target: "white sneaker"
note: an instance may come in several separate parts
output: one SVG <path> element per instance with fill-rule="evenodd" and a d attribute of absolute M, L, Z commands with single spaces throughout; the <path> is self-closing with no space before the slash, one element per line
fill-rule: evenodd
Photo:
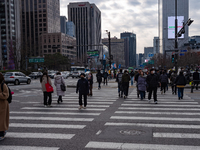
<path fill-rule="evenodd" d="M 152 101 L 149 99 L 148 102 L 149 103 Z"/>
<path fill-rule="evenodd" d="M 0 141 L 1 141 L 5 139 L 5 136 L 1 137 L 0 136 Z"/>
<path fill-rule="evenodd" d="M 45 109 L 47 106 L 48 105 L 44 105 Z"/>
<path fill-rule="evenodd" d="M 163 94 L 163 90 L 162 89 L 161 94 Z"/>
<path fill-rule="evenodd" d="M 86 107 L 83 107 L 83 109 L 86 109 Z"/>
<path fill-rule="evenodd" d="M 83 108 L 82 106 L 79 106 L 79 110 Z"/>
<path fill-rule="evenodd" d="M 153 102 L 156 104 L 157 104 L 157 101 Z"/>

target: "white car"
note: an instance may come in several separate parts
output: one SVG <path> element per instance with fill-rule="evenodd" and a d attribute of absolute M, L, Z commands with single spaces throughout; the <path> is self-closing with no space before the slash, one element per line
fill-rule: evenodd
<path fill-rule="evenodd" d="M 7 72 L 7 74 L 6 72 L 4 76 L 5 82 L 6 84 L 10 83 L 14 83 L 14 85 L 19 85 L 21 83 L 25 83 L 30 84 L 31 82 L 31 78 L 27 76 L 21 72 Z"/>

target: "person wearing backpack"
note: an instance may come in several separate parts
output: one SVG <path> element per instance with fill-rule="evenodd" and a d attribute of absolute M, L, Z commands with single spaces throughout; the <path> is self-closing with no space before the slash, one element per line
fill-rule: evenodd
<path fill-rule="evenodd" d="M 107 82 L 108 74 L 106 70 L 103 74 L 104 82 L 104 86 L 106 84 L 107 86 Z"/>
<path fill-rule="evenodd" d="M 163 94 L 163 91 L 165 95 L 167 84 L 168 86 L 168 76 L 167 76 L 165 71 L 161 74 L 160 78 L 161 88 L 161 94 Z"/>
<path fill-rule="evenodd" d="M 129 74 L 127 70 L 125 70 L 123 75 L 122 78 L 122 83 L 124 95 L 124 99 L 126 99 L 128 95 L 129 87 L 129 81 L 131 80 Z"/>
<path fill-rule="evenodd" d="M 47 92 L 45 84 L 49 83 L 52 87 L 52 83 L 50 78 L 47 73 L 48 72 L 44 72 L 41 78 L 40 77 L 40 81 L 42 88 L 42 89 L 44 96 L 44 107 L 51 107 L 52 100 L 52 96 L 51 93 L 53 92 Z M 49 96 L 48 102 L 47 104 L 47 99 Z"/>
<path fill-rule="evenodd" d="M 97 80 L 98 84 L 98 89 L 100 90 L 101 89 L 102 75 L 99 69 L 98 72 L 96 75 Z"/>
<path fill-rule="evenodd" d="M 120 71 L 117 75 L 116 82 L 118 82 L 118 91 L 119 97 L 123 98 L 121 97 L 123 97 L 123 93 L 122 82 L 122 75 L 123 77 L 122 69 L 120 69 Z M 121 95 L 120 93 L 121 91 Z"/>
<path fill-rule="evenodd" d="M 4 84 L 4 78 L 1 72 L 0 75 L 0 82 L 3 87 L 3 90 L 1 87 L 0 92 L 0 141 L 4 139 L 9 126 L 9 104 L 7 98 L 8 100 L 9 94 L 9 90 L 6 84 Z"/>

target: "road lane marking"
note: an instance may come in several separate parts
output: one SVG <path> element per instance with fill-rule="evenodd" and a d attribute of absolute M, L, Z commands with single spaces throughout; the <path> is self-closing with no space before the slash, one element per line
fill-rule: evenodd
<path fill-rule="evenodd" d="M 78 110 L 78 106 L 77 108 L 57 108 L 53 107 L 47 108 L 49 107 L 45 108 L 41 107 L 42 108 L 38 107 L 24 107 L 20 109 L 27 110 Z M 104 111 L 107 109 L 103 109 L 97 108 L 99 109 L 92 108 L 88 108 L 85 110 L 83 111 Z"/>
<path fill-rule="evenodd" d="M 151 114 L 155 115 L 153 114 L 160 115 L 200 115 L 200 113 L 191 113 L 177 112 L 155 112 L 145 111 L 147 112 L 141 111 L 117 111 L 114 113 L 119 114 L 149 114 L 147 115 Z"/>
<path fill-rule="evenodd" d="M 187 138 L 192 139 L 190 138 L 195 139 L 200 139 L 200 134 L 196 134 L 186 133 L 162 133 L 156 132 L 158 133 L 154 132 L 153 135 L 153 137 L 160 138 Z"/>
<path fill-rule="evenodd" d="M 190 125 L 174 124 L 155 124 L 139 123 L 118 123 L 112 122 L 109 122 L 105 123 L 105 126 L 139 126 L 146 127 L 161 128 L 178 128 L 182 129 L 180 128 L 185 129 L 200 129 L 200 125 Z"/>
<path fill-rule="evenodd" d="M 142 104 L 123 104 L 120 106 L 138 106 L 151 107 L 193 107 L 191 108 L 196 107 L 200 107 L 200 105 L 173 105 L 169 104 L 171 105 L 163 104 L 156 105 Z"/>
<path fill-rule="evenodd" d="M 61 128 L 76 129 L 82 129 L 86 127 L 86 125 L 72 125 L 58 124 L 32 124 L 18 123 L 11 123 L 10 122 L 9 127 L 15 127 L 19 128 L 17 127 L 24 128 L 22 127 L 29 128 Z"/>
<path fill-rule="evenodd" d="M 90 122 L 94 120 L 94 118 L 64 118 L 58 117 L 60 118 L 56 117 L 27 117 L 15 116 L 11 116 L 10 119 L 13 120 L 47 120 L 51 121 L 49 120 L 54 121 L 85 121 Z"/>
<path fill-rule="evenodd" d="M 40 139 L 40 138 L 44 139 L 42 138 L 47 139 L 70 139 L 74 136 L 76 135 L 74 134 L 65 134 L 49 133 L 30 133 L 14 132 L 8 132 L 6 136 L 6 138 L 35 138 Z"/>
<path fill-rule="evenodd" d="M 139 117 L 125 116 L 111 116 L 110 119 L 125 120 L 125 119 L 128 120 L 150 120 L 148 121 L 154 120 L 159 121 L 157 120 L 168 121 L 192 121 L 199 122 L 200 120 L 200 118 L 179 118 L 165 117 L 159 118 L 161 117 Z"/>
<path fill-rule="evenodd" d="M 40 114 L 47 115 L 86 115 L 91 116 L 89 115 L 94 116 L 98 116 L 101 114 L 99 113 L 79 113 L 65 112 L 26 112 L 28 111 L 24 112 L 21 112 L 11 111 L 10 114 L 37 114 L 42 115 Z"/>
<path fill-rule="evenodd" d="M 136 107 L 138 108 L 130 107 L 119 107 L 119 109 L 124 110 L 159 110 L 164 111 L 162 110 L 176 111 L 180 110 L 187 111 L 200 111 L 200 110 L 198 107 L 197 109 L 193 108 L 142 108 Z"/>
<path fill-rule="evenodd" d="M 54 105 L 54 107 L 62 108 L 63 107 L 77 107 L 77 105 L 70 104 L 72 105 L 68 104 L 70 105 L 60 104 L 62 105 Z M 111 106 L 107 105 L 92 105 L 88 104 L 87 107 L 91 107 L 98 108 L 104 107 L 107 108 Z M 42 106 L 39 104 L 35 104 L 32 106 Z"/>
<path fill-rule="evenodd" d="M 59 147 L 42 147 L 28 146 L 6 146 L 2 145 L 0 146 L 1 150 L 59 150 Z"/>
<path fill-rule="evenodd" d="M 199 150 L 200 148 L 200 146 L 192 146 L 176 145 L 169 145 L 153 144 L 146 144 L 130 143 L 124 143 L 108 142 L 104 142 L 90 141 L 85 147 L 85 148 L 102 149 L 115 149 L 124 150 L 136 150 L 134 149 L 143 150 L 174 150 Z"/>
<path fill-rule="evenodd" d="M 173 101 L 169 101 L 165 102 L 161 101 L 161 102 L 158 103 L 161 104 L 200 104 L 197 102 L 189 102 L 175 101 L 177 102 Z M 146 104 L 147 100 L 146 101 L 142 101 L 138 100 L 140 101 L 126 101 L 123 103 L 141 103 L 144 104 L 142 103 Z"/>

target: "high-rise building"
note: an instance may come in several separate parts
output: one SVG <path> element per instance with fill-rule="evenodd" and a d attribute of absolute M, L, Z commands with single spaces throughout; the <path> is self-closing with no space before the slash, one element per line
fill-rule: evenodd
<path fill-rule="evenodd" d="M 128 39 L 129 43 L 129 66 L 131 67 L 136 66 L 136 34 L 129 32 L 123 32 L 125 33 L 121 33 L 121 39 Z"/>
<path fill-rule="evenodd" d="M 160 47 L 159 44 L 159 37 L 154 37 L 153 42 L 153 52 L 154 54 L 159 53 L 160 53 L 160 49 L 159 51 Z"/>
<path fill-rule="evenodd" d="M 139 61 L 138 65 L 141 66 L 139 65 L 143 65 L 144 61 L 143 63 L 144 54 L 140 53 L 139 54 Z"/>
<path fill-rule="evenodd" d="M 152 47 L 144 47 L 144 58 L 147 59 L 151 59 L 149 58 L 153 57 L 154 53 L 154 48 Z"/>
<path fill-rule="evenodd" d="M 73 37 L 76 37 L 76 28 L 73 22 L 72 21 L 68 21 L 67 23 L 66 21 L 66 34 L 67 34 Z"/>
<path fill-rule="evenodd" d="M 68 8 L 68 20 L 71 21 L 75 24 L 76 29 L 77 49 L 77 57 L 79 61 L 86 62 L 87 60 L 86 54 L 88 50 L 100 50 L 102 49 L 101 42 L 101 13 L 97 6 L 95 4 L 91 4 L 88 2 L 78 2 L 74 3 L 69 3 Z"/>
<path fill-rule="evenodd" d="M 66 34 L 66 24 L 67 20 L 66 16 L 60 16 L 60 31 L 65 34 Z"/>
<path fill-rule="evenodd" d="M 20 60 L 20 52 L 18 48 L 20 44 L 20 11 L 19 13 L 20 7 L 20 1 L 16 0 L 0 0 L 0 27 L 1 31 L 0 38 L 0 69 L 4 68 L 3 67 L 11 69 L 15 69 L 15 65 L 19 65 L 18 63 Z M 8 62 L 12 61 L 13 67 L 10 67 L 11 64 Z M 14 63 L 17 62 L 17 64 Z M 15 54 L 15 58 L 14 56 Z"/>
<path fill-rule="evenodd" d="M 21 19 L 22 17 L 21 26 L 22 32 L 23 46 L 24 46 L 26 50 L 24 53 L 25 56 L 30 57 L 34 56 L 38 56 L 42 53 L 39 49 L 39 36 L 44 33 L 56 33 L 60 32 L 60 0 L 21 0 L 21 8 L 22 6 L 21 13 Z"/>
<path fill-rule="evenodd" d="M 112 62 L 116 64 L 116 66 L 122 65 L 120 66 L 125 67 L 124 51 L 125 45 L 125 39 L 118 39 L 115 37 L 113 38 L 111 38 L 111 55 L 113 55 L 113 59 Z M 102 43 L 107 46 L 109 46 L 109 42 L 108 38 L 104 38 L 106 39 L 102 39 Z"/>
<path fill-rule="evenodd" d="M 158 11 L 159 23 L 159 34 L 160 48 L 160 52 L 164 54 L 166 54 L 173 51 L 175 46 L 175 0 L 159 0 L 158 3 L 158 7 L 159 13 Z M 189 0 L 178 0 L 177 3 L 177 7 L 178 13 L 177 11 L 178 27 L 178 31 L 181 29 L 183 24 L 182 25 L 183 20 L 185 23 L 189 18 L 188 19 L 189 11 Z M 180 47 L 185 43 L 183 42 L 188 40 L 188 26 L 186 26 L 185 29 L 185 34 L 181 37 L 179 37 L 178 41 L 178 47 Z"/>

